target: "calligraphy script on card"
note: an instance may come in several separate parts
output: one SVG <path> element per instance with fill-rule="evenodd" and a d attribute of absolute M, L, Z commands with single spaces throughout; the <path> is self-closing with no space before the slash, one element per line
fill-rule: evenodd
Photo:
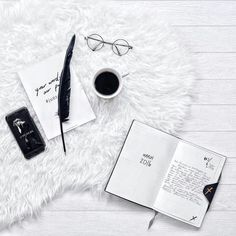
<path fill-rule="evenodd" d="M 45 99 L 46 103 L 49 103 L 57 99 L 57 94 L 59 86 L 59 81 L 60 77 L 58 71 L 56 77 L 49 81 L 49 82 L 42 85 L 36 88 L 35 87 L 36 97 L 38 97 L 47 96 L 52 94 L 53 93 L 54 95 L 48 98 L 48 97 Z"/>
<path fill-rule="evenodd" d="M 32 65 L 19 72 L 20 79 L 39 120 L 47 138 L 49 140 L 61 134 L 59 125 L 58 112 L 58 94 L 60 87 L 60 77 L 65 55 L 65 50 L 55 55 L 45 59 L 42 61 Z M 70 121 L 64 127 L 66 132 L 75 128 L 91 120 L 95 119 L 95 116 L 85 93 L 77 78 L 75 73 L 71 69 L 71 87 L 73 87 L 73 90 L 71 94 L 70 105 L 71 110 L 70 115 Z M 81 109 L 76 109 L 79 107 Z"/>

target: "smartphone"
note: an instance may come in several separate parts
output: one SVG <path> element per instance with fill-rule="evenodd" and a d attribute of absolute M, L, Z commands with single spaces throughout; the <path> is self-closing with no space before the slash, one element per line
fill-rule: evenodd
<path fill-rule="evenodd" d="M 26 159 L 30 159 L 35 156 L 44 151 L 46 146 L 44 141 L 36 125 L 27 108 L 23 107 L 7 115 L 5 118 L 11 131 L 17 142 L 23 154 Z"/>

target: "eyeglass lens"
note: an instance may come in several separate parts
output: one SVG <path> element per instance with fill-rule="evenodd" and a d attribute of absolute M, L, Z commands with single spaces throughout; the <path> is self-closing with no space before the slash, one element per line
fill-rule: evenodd
<path fill-rule="evenodd" d="M 96 34 L 93 34 L 87 37 L 87 43 L 89 48 L 94 51 L 100 50 L 104 45 L 104 41 L 102 37 L 100 35 Z"/>

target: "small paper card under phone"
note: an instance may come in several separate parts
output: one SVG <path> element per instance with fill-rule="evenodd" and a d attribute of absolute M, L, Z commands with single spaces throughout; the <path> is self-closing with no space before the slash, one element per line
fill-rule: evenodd
<path fill-rule="evenodd" d="M 215 192 L 226 158 L 221 155 L 183 140 L 179 138 L 141 123 L 137 121 L 133 121 L 115 166 L 106 187 L 105 191 L 162 213 L 179 220 L 197 227 L 201 226 L 203 219 Z"/>
<path fill-rule="evenodd" d="M 41 62 L 29 67 L 19 72 L 20 78 L 22 83 L 41 124 L 44 131 L 46 135 L 47 139 L 51 139 L 61 134 L 60 129 L 59 122 L 59 118 L 57 114 L 58 108 L 58 93 L 60 76 L 63 65 L 64 60 L 65 52 L 64 51 Z M 95 115 L 91 107 L 87 97 L 80 83 L 72 69 L 71 72 L 71 86 L 70 109 L 70 113 L 69 120 L 63 124 L 64 133 L 90 121 L 95 119 Z"/>

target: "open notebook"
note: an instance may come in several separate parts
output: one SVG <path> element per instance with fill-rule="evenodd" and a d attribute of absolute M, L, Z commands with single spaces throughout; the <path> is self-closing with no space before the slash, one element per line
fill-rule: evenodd
<path fill-rule="evenodd" d="M 118 196 L 152 209 L 197 227 L 200 227 L 209 205 L 214 195 L 225 160 L 224 156 L 213 152 L 151 127 L 137 121 L 133 121 L 115 166 L 106 187 L 105 191 Z"/>

